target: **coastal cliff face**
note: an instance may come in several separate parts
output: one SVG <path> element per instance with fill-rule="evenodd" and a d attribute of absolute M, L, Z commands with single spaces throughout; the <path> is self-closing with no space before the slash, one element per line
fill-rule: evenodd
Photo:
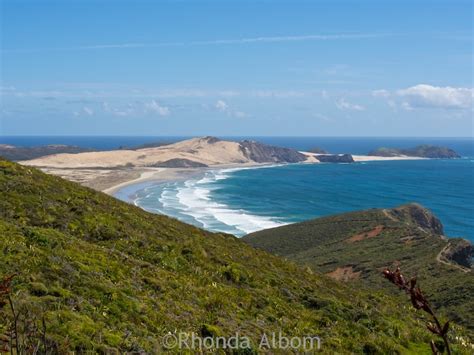
<path fill-rule="evenodd" d="M 472 259 L 474 255 L 474 250 L 472 244 L 465 240 L 461 239 L 457 239 L 456 241 L 450 242 L 448 246 L 444 249 L 440 256 L 441 257 L 458 264 L 467 268 L 472 268 Z"/>
<path fill-rule="evenodd" d="M 259 163 L 266 163 L 270 162 L 281 163 L 296 163 L 305 161 L 307 158 L 306 156 L 293 149 L 272 146 L 253 141 L 244 140 L 239 143 L 242 151 L 245 156 L 252 161 Z"/>
<path fill-rule="evenodd" d="M 413 203 L 408 205 L 403 206 L 389 210 L 388 211 L 392 216 L 400 221 L 405 221 L 413 224 L 425 230 L 426 232 L 433 233 L 437 235 L 444 235 L 444 230 L 443 226 L 441 222 L 431 211 L 424 207 L 419 204 Z"/>
<path fill-rule="evenodd" d="M 460 155 L 450 148 L 430 145 L 421 145 L 416 147 L 407 149 L 387 148 L 379 148 L 375 150 L 368 153 L 369 156 L 394 157 L 401 156 L 417 157 L 430 158 L 451 159 L 460 158 Z"/>
<path fill-rule="evenodd" d="M 474 298 L 474 275 L 471 268 L 472 246 L 469 241 L 459 238 L 446 238 L 440 221 L 431 211 L 417 204 L 410 204 L 391 209 L 373 209 L 320 218 L 308 221 L 253 233 L 242 239 L 253 246 L 290 259 L 301 265 L 307 265 L 316 271 L 325 273 L 334 279 L 362 284 L 371 289 L 393 291 L 381 276 L 381 272 L 385 267 L 394 268 L 399 265 L 407 276 L 417 276 L 420 285 L 432 301 L 448 318 L 456 320 L 474 331 Z"/>

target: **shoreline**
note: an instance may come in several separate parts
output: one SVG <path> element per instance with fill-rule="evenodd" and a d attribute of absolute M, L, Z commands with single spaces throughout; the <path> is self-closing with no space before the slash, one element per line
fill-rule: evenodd
<path fill-rule="evenodd" d="M 208 171 L 231 169 L 237 169 L 256 168 L 277 166 L 274 164 L 270 164 L 266 163 L 262 164 L 255 163 L 255 164 L 244 163 L 242 164 L 225 164 L 206 167 L 194 168 L 155 168 L 141 169 L 137 172 L 141 175 L 137 178 L 123 181 L 119 183 L 99 190 L 109 195 L 113 196 L 121 190 L 132 185 L 138 185 L 147 182 L 152 182 L 157 184 L 166 182 L 170 182 L 186 180 L 187 178 L 202 174 Z"/>
<path fill-rule="evenodd" d="M 124 188 L 133 185 L 137 185 L 146 182 L 154 182 L 158 183 L 162 182 L 182 180 L 186 176 L 188 176 L 199 173 L 198 169 L 188 169 L 166 168 L 156 168 L 152 170 L 139 171 L 140 177 L 133 179 L 124 181 L 106 188 L 100 191 L 112 196 L 119 191 Z"/>
<path fill-rule="evenodd" d="M 181 181 L 191 176 L 201 174 L 207 171 L 217 170 L 254 168 L 279 166 L 289 164 L 269 163 L 244 163 L 240 164 L 228 164 L 216 165 L 200 168 L 155 168 L 137 169 L 140 176 L 136 178 L 125 180 L 113 185 L 99 190 L 109 195 L 113 196 L 122 189 L 132 185 L 137 185 L 146 182 L 162 183 L 166 182 Z M 359 155 L 352 155 L 355 163 L 362 162 L 390 161 L 413 160 L 425 160 L 428 158 L 403 156 L 397 157 L 386 157 Z M 320 164 L 320 161 L 309 160 L 300 164 Z M 314 158 L 318 156 L 311 153 L 301 152 L 310 158 Z"/>

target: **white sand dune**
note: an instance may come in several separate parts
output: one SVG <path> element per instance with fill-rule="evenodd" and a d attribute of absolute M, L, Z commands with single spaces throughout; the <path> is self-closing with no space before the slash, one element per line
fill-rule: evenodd
<path fill-rule="evenodd" d="M 139 149 L 137 150 L 119 150 L 95 152 L 90 152 L 74 154 L 59 154 L 46 156 L 31 160 L 21 162 L 21 164 L 40 167 L 59 168 L 112 168 L 129 166 L 140 167 L 152 166 L 173 159 L 185 159 L 211 166 L 215 165 L 230 164 L 243 164 L 253 162 L 249 158 L 244 155 L 240 145 L 236 142 L 217 140 L 211 137 L 191 139 L 160 147 Z"/>
<path fill-rule="evenodd" d="M 416 160 L 425 159 L 427 158 L 417 157 L 406 156 L 400 155 L 402 156 L 388 157 L 379 156 L 357 155 L 352 155 L 354 162 L 358 162 L 379 161 L 385 161 L 408 160 Z M 315 163 L 319 162 L 318 157 L 318 155 L 324 155 L 326 154 L 321 154 L 302 151 L 300 152 L 308 157 L 307 162 L 311 162 Z"/>
<path fill-rule="evenodd" d="M 388 157 L 376 156 L 354 155 L 353 155 L 352 156 L 355 162 L 379 161 L 386 161 L 407 160 L 413 160 L 428 159 L 426 158 L 419 157 L 403 156 Z"/>

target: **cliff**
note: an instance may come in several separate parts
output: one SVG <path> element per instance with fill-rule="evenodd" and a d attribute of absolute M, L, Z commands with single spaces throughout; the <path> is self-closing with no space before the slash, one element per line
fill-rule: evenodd
<path fill-rule="evenodd" d="M 292 149 L 273 146 L 268 145 L 253 141 L 243 140 L 245 141 L 240 142 L 240 148 L 244 155 L 253 162 L 262 163 L 274 162 L 275 163 L 296 163 L 305 161 L 307 157 L 301 153 L 297 151 Z"/>

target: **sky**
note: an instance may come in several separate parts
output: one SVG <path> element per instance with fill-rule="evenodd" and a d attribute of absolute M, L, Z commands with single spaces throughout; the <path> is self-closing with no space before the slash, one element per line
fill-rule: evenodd
<path fill-rule="evenodd" d="M 73 0 L 52 1 L 34 0 L 1 0 L 0 135 L 126 135 L 191 136 L 206 135 L 229 136 L 473 136 L 473 1 L 461 0 L 313 1 L 177 0 L 173 1 Z"/>

